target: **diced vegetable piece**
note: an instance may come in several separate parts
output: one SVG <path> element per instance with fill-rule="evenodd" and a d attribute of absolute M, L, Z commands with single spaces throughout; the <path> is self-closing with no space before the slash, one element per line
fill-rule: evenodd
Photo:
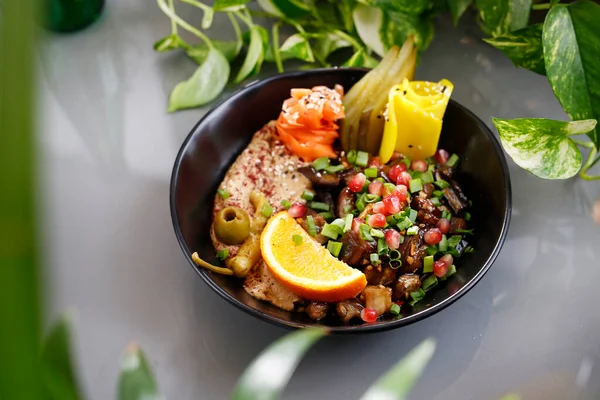
<path fill-rule="evenodd" d="M 225 200 L 229 198 L 230 196 L 230 192 L 225 189 L 218 189 L 218 193 L 222 199 L 223 198 Z"/>
<path fill-rule="evenodd" d="M 433 267 L 434 259 L 433 255 L 427 255 L 429 256 L 425 256 L 423 260 L 423 271 L 424 273 L 428 273 L 433 272 Z"/>
<path fill-rule="evenodd" d="M 225 260 L 229 255 L 229 249 L 222 249 L 224 250 L 219 250 L 216 254 L 217 259 L 221 260 Z"/>
<path fill-rule="evenodd" d="M 313 163 L 313 166 L 315 170 L 320 171 L 318 170 L 323 170 L 330 165 L 330 162 L 328 157 L 319 157 L 321 158 L 317 158 Z"/>
<path fill-rule="evenodd" d="M 416 210 L 410 208 L 408 216 L 409 218 L 413 223 L 417 221 L 416 220 L 418 213 Z"/>
<path fill-rule="evenodd" d="M 342 244 L 341 242 L 331 241 L 332 240 L 328 241 L 327 248 L 332 255 L 336 257 L 338 257 L 339 254 L 342 248 Z"/>
<path fill-rule="evenodd" d="M 338 238 L 338 237 L 342 232 L 342 230 L 336 225 L 329 224 L 325 224 L 321 232 L 322 235 L 329 238 L 334 240 Z"/>
<path fill-rule="evenodd" d="M 420 179 L 421 179 L 423 183 L 430 183 L 434 182 L 434 179 L 432 171 L 427 171 L 422 173 L 421 172 Z"/>
<path fill-rule="evenodd" d="M 433 288 L 438 284 L 438 280 L 436 276 L 434 275 L 430 275 L 430 276 L 426 278 L 423 282 L 422 287 L 425 291 L 427 291 Z"/>
<path fill-rule="evenodd" d="M 380 261 L 379 256 L 377 253 L 371 253 L 370 256 L 370 260 L 371 264 L 375 265 L 379 264 Z"/>
<path fill-rule="evenodd" d="M 409 181 L 409 188 L 411 193 L 415 193 L 421 191 L 422 189 L 423 188 L 421 179 L 416 178 L 418 179 L 413 179 Z"/>
<path fill-rule="evenodd" d="M 347 214 L 344 218 L 344 224 L 343 233 L 347 232 L 347 231 L 351 230 L 354 216 L 351 214 Z"/>
<path fill-rule="evenodd" d="M 288 200 L 284 199 L 281 201 L 281 205 L 286 209 L 289 209 L 291 206 L 291 202 Z"/>
<path fill-rule="evenodd" d="M 333 213 L 329 211 L 324 211 L 326 212 L 320 212 L 319 215 L 320 215 L 328 222 L 332 221 L 334 218 L 334 217 Z"/>
<path fill-rule="evenodd" d="M 357 151 L 355 150 L 350 150 L 347 155 L 347 161 L 351 164 L 355 164 L 356 162 L 357 155 Z"/>
<path fill-rule="evenodd" d="M 330 206 L 328 204 L 321 202 L 314 202 L 314 201 L 310 203 L 310 208 L 321 211 L 328 211 L 330 210 Z"/>
<path fill-rule="evenodd" d="M 452 154 L 448 159 L 446 163 L 447 166 L 451 167 L 455 167 L 457 164 L 459 160 L 459 156 L 455 154 Z"/>
<path fill-rule="evenodd" d="M 371 228 L 369 225 L 360 223 L 359 230 L 360 235 L 363 240 L 372 241 L 374 241 L 374 239 L 370 233 Z"/>
<path fill-rule="evenodd" d="M 311 201 L 313 200 L 315 195 L 314 192 L 307 190 L 305 190 L 301 196 L 301 198 L 307 201 Z"/>
<path fill-rule="evenodd" d="M 365 169 L 364 172 L 367 178 L 377 178 L 378 172 L 377 168 L 373 167 L 372 167 Z"/>
<path fill-rule="evenodd" d="M 377 244 L 377 253 L 381 255 L 389 252 L 389 249 L 386 242 L 384 238 L 379 238 Z"/>
<path fill-rule="evenodd" d="M 406 230 L 406 234 L 409 235 L 414 235 L 418 234 L 419 230 L 419 227 L 415 225 L 413 226 L 412 226 Z"/>
<path fill-rule="evenodd" d="M 439 251 L 444 252 L 447 250 L 448 246 L 448 241 L 446 235 L 442 235 L 442 239 L 441 240 L 438 244 L 438 247 Z"/>
<path fill-rule="evenodd" d="M 368 165 L 369 155 L 367 152 L 361 151 L 357 151 L 356 165 L 363 167 L 365 167 Z"/>
<path fill-rule="evenodd" d="M 302 244 L 303 240 L 302 236 L 297 234 L 294 234 L 292 237 L 292 239 L 296 246 L 298 246 Z"/>
<path fill-rule="evenodd" d="M 401 310 L 401 308 L 397 303 L 393 303 L 390 308 L 389 312 L 394 315 L 399 315 Z"/>
<path fill-rule="evenodd" d="M 344 166 L 340 164 L 338 165 L 330 165 L 324 168 L 325 171 L 329 173 L 336 173 L 342 171 L 344 168 Z"/>
<path fill-rule="evenodd" d="M 371 236 L 378 238 L 382 238 L 385 236 L 384 232 L 378 229 L 374 229 L 373 227 L 370 232 Z"/>
<path fill-rule="evenodd" d="M 271 206 L 268 202 L 265 202 L 261 210 L 262 215 L 268 218 L 272 215 L 273 211 L 273 209 Z"/>
<path fill-rule="evenodd" d="M 434 183 L 438 188 L 443 189 L 449 187 L 450 185 L 448 182 L 442 179 L 439 179 L 434 182 Z"/>

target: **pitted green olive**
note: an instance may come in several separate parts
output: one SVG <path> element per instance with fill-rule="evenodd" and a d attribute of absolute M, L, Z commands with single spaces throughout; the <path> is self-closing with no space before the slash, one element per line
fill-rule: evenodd
<path fill-rule="evenodd" d="M 216 215 L 214 225 L 214 230 L 218 240 L 223 243 L 229 245 L 235 245 L 243 243 L 250 234 L 250 219 L 247 212 L 238 207 L 229 206 L 223 209 Z"/>

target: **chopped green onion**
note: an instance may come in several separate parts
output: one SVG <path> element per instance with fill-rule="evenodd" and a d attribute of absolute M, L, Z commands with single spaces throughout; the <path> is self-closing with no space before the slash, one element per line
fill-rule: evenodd
<path fill-rule="evenodd" d="M 371 227 L 369 225 L 365 224 L 361 224 L 359 227 L 359 231 L 360 235 L 363 240 L 372 241 L 374 241 L 374 238 L 371 236 L 370 231 Z"/>
<path fill-rule="evenodd" d="M 456 267 L 453 265 L 451 265 L 448 270 L 445 276 L 439 279 L 443 281 L 444 281 L 450 277 L 456 274 Z"/>
<path fill-rule="evenodd" d="M 452 154 L 448 159 L 446 163 L 447 166 L 451 167 L 455 167 L 459 160 L 459 156 L 455 154 Z"/>
<path fill-rule="evenodd" d="M 330 206 L 328 204 L 321 202 L 314 202 L 314 201 L 310 203 L 310 208 L 321 211 L 328 211 L 330 210 Z"/>
<path fill-rule="evenodd" d="M 418 213 L 417 211 L 413 209 L 409 209 L 409 211 L 408 218 L 414 223 L 415 223 L 418 215 Z"/>
<path fill-rule="evenodd" d="M 377 178 L 378 172 L 377 168 L 373 167 L 371 167 L 364 170 L 364 173 L 367 178 Z"/>
<path fill-rule="evenodd" d="M 366 198 L 365 200 L 366 194 L 363 194 L 359 196 L 355 204 L 357 209 L 361 212 L 365 209 L 366 205 Z"/>
<path fill-rule="evenodd" d="M 370 231 L 371 236 L 378 238 L 382 238 L 385 236 L 383 231 L 373 228 Z"/>
<path fill-rule="evenodd" d="M 472 235 L 474 233 L 474 229 L 467 230 L 465 229 L 456 229 L 455 232 L 458 233 L 468 234 Z"/>
<path fill-rule="evenodd" d="M 440 200 L 438 197 L 432 197 L 430 200 L 434 206 L 439 206 L 441 205 Z"/>
<path fill-rule="evenodd" d="M 336 225 L 330 224 L 325 224 L 322 229 L 321 233 L 322 235 L 334 240 L 342 233 L 340 228 Z"/>
<path fill-rule="evenodd" d="M 462 236 L 458 235 L 452 235 L 448 240 L 448 245 L 450 248 L 454 248 L 459 244 L 462 239 Z"/>
<path fill-rule="evenodd" d="M 432 173 L 431 171 L 422 172 L 420 177 L 424 184 L 425 183 L 430 183 L 434 182 L 434 178 Z"/>
<path fill-rule="evenodd" d="M 347 161 L 351 164 L 355 164 L 356 162 L 357 154 L 356 150 L 350 150 L 347 155 Z"/>
<path fill-rule="evenodd" d="M 437 247 L 435 246 L 428 246 L 426 249 L 426 254 L 430 256 L 431 256 L 435 255 L 438 251 Z"/>
<path fill-rule="evenodd" d="M 281 204 L 285 209 L 289 209 L 291 206 L 291 202 L 285 199 L 284 198 L 281 202 Z"/>
<path fill-rule="evenodd" d="M 319 157 L 321 158 L 317 158 L 313 163 L 313 166 L 315 170 L 320 171 L 318 170 L 323 170 L 329 166 L 330 165 L 329 158 L 327 157 Z"/>
<path fill-rule="evenodd" d="M 331 224 L 337 226 L 340 230 L 340 234 L 342 233 L 346 223 L 344 219 L 340 218 L 336 218 Z"/>
<path fill-rule="evenodd" d="M 223 198 L 225 200 L 229 198 L 230 196 L 230 192 L 225 189 L 218 189 L 218 193 L 222 199 Z"/>
<path fill-rule="evenodd" d="M 315 195 L 313 192 L 306 190 L 302 193 L 301 198 L 307 201 L 311 201 L 313 200 Z"/>
<path fill-rule="evenodd" d="M 367 192 L 368 190 L 368 188 L 371 182 L 367 179 L 366 179 L 362 189 L 361 188 L 361 192 Z"/>
<path fill-rule="evenodd" d="M 273 209 L 271 206 L 268 202 L 265 202 L 261 210 L 262 215 L 268 218 L 272 215 L 273 211 Z"/>
<path fill-rule="evenodd" d="M 405 240 L 405 237 L 402 235 L 400 235 L 400 244 L 403 244 Z"/>
<path fill-rule="evenodd" d="M 406 230 L 406 235 L 414 235 L 418 234 L 419 230 L 419 227 L 415 225 L 413 226 L 412 226 Z"/>
<path fill-rule="evenodd" d="M 448 182 L 442 179 L 439 179 L 434 182 L 434 183 L 438 188 L 443 189 L 449 187 L 450 185 Z"/>
<path fill-rule="evenodd" d="M 466 221 L 470 221 L 471 219 L 471 214 L 468 212 L 466 212 L 464 218 Z"/>
<path fill-rule="evenodd" d="M 433 191 L 432 195 L 435 197 L 441 197 L 443 196 L 443 192 L 440 190 L 437 190 Z"/>
<path fill-rule="evenodd" d="M 370 260 L 371 264 L 375 265 L 379 264 L 380 258 L 379 260 L 379 255 L 376 253 L 371 253 L 370 256 Z"/>
<path fill-rule="evenodd" d="M 407 168 L 411 169 L 410 168 L 412 163 L 410 159 L 406 158 L 405 158 L 400 161 L 403 163 L 407 166 Z"/>
<path fill-rule="evenodd" d="M 380 238 L 378 239 L 377 248 L 377 253 L 381 255 L 389 252 L 389 248 L 384 238 Z"/>
<path fill-rule="evenodd" d="M 338 165 L 330 165 L 324 168 L 325 171 L 329 173 L 336 173 L 342 171 L 344 168 L 344 166 L 340 164 Z"/>
<path fill-rule="evenodd" d="M 418 192 L 422 190 L 422 183 L 421 179 L 416 178 L 418 179 L 413 179 L 409 181 L 409 188 L 411 193 L 413 193 Z"/>
<path fill-rule="evenodd" d="M 429 256 L 425 256 L 423 260 L 423 272 L 426 273 L 433 272 L 433 267 L 434 259 L 433 255 L 427 255 Z"/>
<path fill-rule="evenodd" d="M 395 249 L 390 251 L 388 256 L 390 259 L 390 261 L 396 261 L 400 262 L 401 256 L 401 252 Z"/>
<path fill-rule="evenodd" d="M 438 247 L 439 251 L 444 252 L 447 250 L 448 246 L 448 241 L 446 236 L 445 233 L 442 237 L 441 241 L 438 243 Z"/>
<path fill-rule="evenodd" d="M 449 220 L 452 218 L 452 214 L 447 210 L 444 210 L 442 214 L 442 218 Z"/>
<path fill-rule="evenodd" d="M 433 171 L 434 170 L 436 166 L 434 162 L 435 161 L 430 161 L 428 166 L 428 170 L 431 171 Z"/>
<path fill-rule="evenodd" d="M 384 188 L 388 189 L 391 193 L 395 189 L 395 185 L 391 183 L 385 182 L 384 184 Z"/>
<path fill-rule="evenodd" d="M 343 233 L 348 232 L 352 227 L 353 218 L 354 218 L 352 214 L 347 214 L 344 218 L 344 224 Z"/>
<path fill-rule="evenodd" d="M 467 246 L 464 250 L 463 252 L 466 254 L 471 253 L 475 252 L 474 251 L 474 248 L 471 246 Z"/>
<path fill-rule="evenodd" d="M 222 249 L 224 250 L 219 250 L 216 254 L 217 259 L 221 260 L 225 260 L 229 255 L 229 249 Z"/>
<path fill-rule="evenodd" d="M 368 163 L 369 158 L 369 154 L 366 152 L 362 151 L 358 151 L 357 154 L 356 161 L 356 165 L 363 167 L 366 167 Z"/>
<path fill-rule="evenodd" d="M 315 222 L 313 217 L 309 215 L 306 220 L 307 224 L 308 231 L 309 235 L 313 237 L 316 236 L 317 231 Z"/>
<path fill-rule="evenodd" d="M 409 303 L 411 306 L 415 304 L 419 301 L 423 299 L 425 297 L 425 293 L 423 289 L 419 289 L 418 291 L 412 292 L 410 294 L 412 301 Z"/>
<path fill-rule="evenodd" d="M 450 248 L 446 253 L 446 254 L 450 254 L 454 257 L 460 257 L 460 254 L 456 248 Z"/>
<path fill-rule="evenodd" d="M 333 241 L 329 240 L 331 241 L 328 241 L 327 248 L 332 255 L 336 257 L 338 257 L 339 254 L 342 248 L 342 243 Z"/>
<path fill-rule="evenodd" d="M 407 229 L 413 225 L 413 221 L 408 218 L 409 217 L 404 217 L 404 219 L 400 222 L 397 224 L 397 228 L 401 231 Z"/>
<path fill-rule="evenodd" d="M 320 215 L 328 222 L 329 222 L 334 219 L 334 217 L 333 213 L 329 211 L 324 211 L 326 212 L 320 212 L 319 215 Z"/>
<path fill-rule="evenodd" d="M 382 199 L 381 198 L 381 197 L 374 194 L 366 194 L 365 198 L 365 202 L 368 203 L 374 203 Z"/>
<path fill-rule="evenodd" d="M 297 234 L 294 234 L 292 237 L 293 240 L 296 246 L 298 246 L 302 244 L 303 240 L 302 236 Z"/>
<path fill-rule="evenodd" d="M 391 308 L 390 306 L 389 312 L 394 315 L 399 315 L 400 313 L 401 307 L 396 303 L 392 303 Z"/>
<path fill-rule="evenodd" d="M 425 291 L 426 291 L 435 287 L 438 283 L 437 277 L 434 275 L 430 275 L 429 277 L 424 280 L 422 286 Z"/>

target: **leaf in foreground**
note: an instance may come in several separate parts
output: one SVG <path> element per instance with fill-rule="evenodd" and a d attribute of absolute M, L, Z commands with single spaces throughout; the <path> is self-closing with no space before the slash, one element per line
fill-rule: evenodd
<path fill-rule="evenodd" d="M 598 26 L 600 19 L 600 6 L 591 2 L 577 2 L 569 5 L 557 5 L 549 11 L 544 23 L 543 42 L 546 71 L 550 83 L 556 96 L 565 110 L 573 120 L 594 119 L 600 119 L 600 66 L 599 62 L 600 30 Z M 600 135 L 596 129 L 587 134 L 599 149 L 600 147 Z"/>
<path fill-rule="evenodd" d="M 234 389 L 232 396 L 232 400 L 274 400 L 278 398 L 290 379 L 302 358 L 309 349 L 313 345 L 328 332 L 322 329 L 302 329 L 286 335 L 272 344 L 259 355 L 246 369 Z"/>
<path fill-rule="evenodd" d="M 513 61 L 516 66 L 522 67 L 545 76 L 544 56 L 542 42 L 542 24 L 535 24 L 514 32 L 499 36 L 483 39 L 485 41 L 500 50 Z"/>
<path fill-rule="evenodd" d="M 595 128 L 596 120 L 588 120 L 567 122 L 545 119 L 523 119 L 505 120 L 493 118 L 493 122 L 498 130 L 504 148 L 516 164 L 537 176 L 546 179 L 565 179 L 573 176 L 581 169 L 582 157 L 580 152 L 575 144 L 568 136 L 573 135 L 586 134 Z"/>
<path fill-rule="evenodd" d="M 427 339 L 412 350 L 390 370 L 373 384 L 363 396 L 360 400 L 402 400 L 406 398 L 416 382 L 421 376 L 423 372 L 433 355 L 436 347 L 436 342 L 432 339 Z"/>
<path fill-rule="evenodd" d="M 456 27 L 460 18 L 472 2 L 474 0 L 448 0 L 448 7 L 449 7 L 453 22 Z"/>
<path fill-rule="evenodd" d="M 229 63 L 220 51 L 215 48 L 211 48 L 208 52 L 205 60 L 188 80 L 181 82 L 176 86 L 171 94 L 169 104 L 169 112 L 175 111 L 181 109 L 196 107 L 206 104 L 215 99 L 223 90 L 228 81 L 230 70 Z"/>
<path fill-rule="evenodd" d="M 230 63 L 236 58 L 240 51 L 242 46 L 242 43 L 238 41 L 223 41 L 213 40 L 212 42 L 213 46 L 221 52 Z M 210 48 L 207 44 L 202 43 L 191 47 L 186 51 L 187 55 L 200 65 L 205 61 L 208 55 Z"/>
<path fill-rule="evenodd" d="M 71 352 L 71 327 L 69 317 L 63 316 L 51 329 L 49 333 L 43 342 L 42 353 L 42 368 L 44 383 L 49 398 L 55 400 L 77 400 L 82 399 L 78 386 L 74 368 L 72 362 L 73 358 Z"/>
<path fill-rule="evenodd" d="M 144 354 L 137 344 L 132 344 L 126 350 L 120 362 L 120 374 L 118 386 L 118 400 L 162 400 L 163 398 L 158 391 L 156 380 Z"/>

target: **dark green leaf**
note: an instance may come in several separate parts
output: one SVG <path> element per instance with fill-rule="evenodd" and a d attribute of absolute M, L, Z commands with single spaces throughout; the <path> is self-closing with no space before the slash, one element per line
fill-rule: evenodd
<path fill-rule="evenodd" d="M 489 34 L 496 36 L 524 28 L 528 23 L 532 0 L 475 0 L 475 3 L 479 9 L 481 19 Z"/>
<path fill-rule="evenodd" d="M 153 46 L 154 50 L 158 52 L 164 52 L 176 49 L 185 48 L 186 46 L 184 41 L 180 38 L 178 34 L 173 33 L 157 41 Z"/>
<path fill-rule="evenodd" d="M 314 43 L 313 50 L 314 54 L 317 59 L 325 61 L 333 52 L 342 48 L 350 47 L 351 45 L 349 42 L 339 37 L 333 33 L 327 33 L 316 39 Z"/>
<path fill-rule="evenodd" d="M 249 365 L 240 378 L 231 396 L 232 400 L 274 400 L 278 399 L 305 353 L 321 338 L 328 332 L 323 329 L 308 328 L 289 333 L 272 344 L 266 349 Z"/>
<path fill-rule="evenodd" d="M 44 382 L 49 398 L 53 400 L 77 400 L 82 399 L 78 386 L 74 368 L 72 364 L 73 358 L 71 352 L 70 320 L 64 315 L 53 327 L 43 342 L 42 353 L 42 363 Z"/>
<path fill-rule="evenodd" d="M 360 49 L 354 53 L 351 58 L 346 61 L 342 66 L 351 67 L 357 67 L 374 68 L 378 64 L 377 60 L 376 60 L 367 54 L 365 52 L 363 49 Z"/>
<path fill-rule="evenodd" d="M 394 10 L 404 13 L 408 14 L 417 15 L 421 14 L 426 9 L 430 2 L 430 0 L 391 0 L 390 3 Z"/>
<path fill-rule="evenodd" d="M 294 34 L 286 39 L 280 48 L 280 52 L 282 60 L 292 59 L 293 58 L 302 60 L 306 62 L 314 62 L 314 58 L 311 47 L 307 39 L 299 34 Z"/>
<path fill-rule="evenodd" d="M 397 12 L 385 12 L 379 33 L 382 41 L 385 44 L 386 50 L 390 48 L 394 45 L 402 46 L 405 41 L 413 34 L 416 46 L 421 51 L 426 49 L 432 41 L 434 33 L 434 26 L 432 20 L 425 20 L 415 16 Z"/>
<path fill-rule="evenodd" d="M 120 374 L 118 386 L 118 400 L 162 400 L 163 398 L 158 391 L 156 380 L 143 352 L 136 344 L 132 344 L 126 350 L 120 362 Z"/>
<path fill-rule="evenodd" d="M 505 120 L 493 118 L 493 122 L 498 130 L 504 148 L 516 164 L 537 176 L 546 179 L 566 179 L 576 174 L 581 167 L 582 158 L 579 150 L 575 144 L 568 136 L 573 135 L 586 134 L 595 128 L 596 120 L 588 120 L 567 122 L 544 119 L 523 119 Z"/>
<path fill-rule="evenodd" d="M 509 0 L 509 6 L 507 16 L 506 14 L 504 25 L 508 31 L 514 31 L 522 29 L 528 26 L 530 13 L 532 4 L 532 0 Z"/>
<path fill-rule="evenodd" d="M 354 24 L 352 16 L 352 12 L 354 5 L 354 0 L 340 0 L 338 6 L 338 10 L 343 27 L 346 32 L 350 33 L 354 31 Z"/>
<path fill-rule="evenodd" d="M 236 58 L 240 51 L 243 43 L 236 41 L 220 41 L 214 40 L 212 43 L 216 49 L 218 49 L 229 62 L 233 61 Z M 189 48 L 186 52 L 188 56 L 200 65 L 205 61 L 207 56 L 209 52 L 209 47 L 205 44 L 200 44 Z"/>
<path fill-rule="evenodd" d="M 215 0 L 212 8 L 216 11 L 225 11 L 230 12 L 239 10 L 245 7 L 249 0 Z"/>
<path fill-rule="evenodd" d="M 171 94 L 169 104 L 169 112 L 181 109 L 195 107 L 203 105 L 215 99 L 223 90 L 228 81 L 230 70 L 229 63 L 220 51 L 215 48 L 210 49 L 206 58 L 202 64 L 188 80 L 181 82 L 176 86 Z"/>
<path fill-rule="evenodd" d="M 450 10 L 452 17 L 454 25 L 457 25 L 460 18 L 466 10 L 471 4 L 473 0 L 448 0 L 448 6 Z"/>
<path fill-rule="evenodd" d="M 420 377 L 433 355 L 436 347 L 434 339 L 427 339 L 412 350 L 390 370 L 373 384 L 363 396 L 360 400 L 402 400 L 406 399 L 413 386 Z"/>
<path fill-rule="evenodd" d="M 500 50 L 513 61 L 516 65 L 530 70 L 545 76 L 544 56 L 542 42 L 542 24 L 535 24 L 514 32 L 492 38 L 482 39 Z"/>
<path fill-rule="evenodd" d="M 573 120 L 592 119 L 600 119 L 600 65 L 599 61 L 600 47 L 600 6 L 591 2 L 575 2 L 567 6 L 559 5 L 552 8 L 548 13 L 544 23 L 543 42 L 546 71 L 550 83 L 556 96 L 567 113 Z M 600 136 L 597 128 L 588 134 L 598 149 L 600 145 Z"/>
<path fill-rule="evenodd" d="M 258 0 L 257 2 L 262 9 L 266 12 L 275 16 L 282 17 L 286 17 L 292 19 L 300 18 L 310 14 L 305 5 L 300 7 L 298 1 L 290 0 Z"/>
<path fill-rule="evenodd" d="M 244 61 L 234 81 L 235 83 L 239 83 L 248 77 L 253 73 L 259 70 L 264 58 L 264 50 L 263 37 L 261 34 L 261 27 L 264 31 L 263 27 L 253 26 L 250 30 L 250 40 L 246 56 Z"/>

